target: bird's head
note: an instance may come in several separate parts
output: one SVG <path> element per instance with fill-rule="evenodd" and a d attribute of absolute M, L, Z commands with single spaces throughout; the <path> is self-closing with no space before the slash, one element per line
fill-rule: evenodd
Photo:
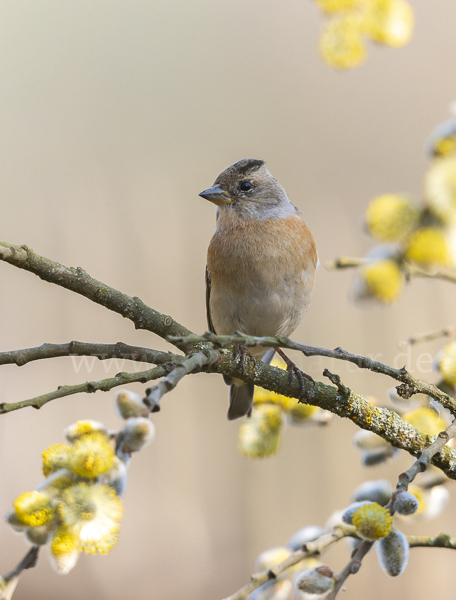
<path fill-rule="evenodd" d="M 249 158 L 240 161 L 230 166 L 217 177 L 213 186 L 203 191 L 199 195 L 217 205 L 219 210 L 233 210 L 241 216 L 259 219 L 263 219 L 286 216 L 296 209 L 290 202 L 284 189 L 272 176 L 265 166 L 264 160 Z"/>

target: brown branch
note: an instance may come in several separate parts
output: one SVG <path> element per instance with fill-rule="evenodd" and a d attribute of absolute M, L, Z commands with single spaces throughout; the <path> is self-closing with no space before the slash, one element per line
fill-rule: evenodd
<path fill-rule="evenodd" d="M 433 441 L 430 436 L 420 433 L 409 424 L 401 419 L 398 414 L 385 408 L 377 408 L 346 387 L 343 394 L 335 387 L 318 382 L 312 383 L 306 380 L 303 384 L 305 394 L 301 401 L 308 404 L 318 406 L 341 417 L 349 419 L 361 428 L 372 431 L 396 447 L 400 448 L 416 456 Z M 233 356 L 232 350 L 220 349 L 216 361 L 202 365 L 202 372 L 228 375 L 289 397 L 301 398 L 301 383 L 295 378 L 290 382 L 288 373 L 260 362 L 254 365 L 248 361 L 243 371 Z M 39 408 L 49 401 L 76 393 L 100 390 L 107 391 L 114 387 L 134 382 L 144 382 L 164 376 L 171 372 L 185 358 L 169 354 L 169 362 L 153 369 L 135 374 L 122 373 L 113 378 L 70 386 L 62 386 L 58 390 L 21 402 L 0 404 L 0 414 L 28 406 Z M 432 458 L 432 463 L 443 471 L 448 477 L 456 479 L 456 453 L 446 447 Z"/>
<path fill-rule="evenodd" d="M 416 265 L 412 265 L 407 263 L 405 268 L 408 275 L 418 277 L 435 279 L 439 279 L 448 282 L 452 283 L 456 283 L 456 274 L 454 270 L 446 269 L 442 269 L 438 270 L 434 269 L 427 269 Z"/>
<path fill-rule="evenodd" d="M 456 550 L 456 538 L 444 533 L 442 533 L 437 536 L 433 537 L 421 536 L 409 536 L 407 537 L 410 547 L 432 547 L 452 549 Z"/>
<path fill-rule="evenodd" d="M 0 403 L 0 414 L 3 414 L 27 407 L 32 407 L 38 409 L 52 400 L 80 393 L 93 393 L 97 391 L 108 391 L 119 386 L 137 382 L 142 383 L 165 376 L 169 371 L 169 365 L 161 365 L 151 369 L 135 373 L 120 373 L 113 377 L 97 381 L 86 382 L 81 384 L 60 386 L 57 390 L 26 400 L 13 403 Z"/>
<path fill-rule="evenodd" d="M 24 570 L 35 567 L 37 562 L 39 553 L 40 547 L 34 544 L 18 564 L 10 571 L 5 575 L 3 577 L 7 582 L 14 577 L 18 577 L 22 572 Z"/>
<path fill-rule="evenodd" d="M 434 442 L 421 451 L 417 459 L 408 470 L 399 475 L 399 480 L 397 486 L 396 485 L 397 490 L 407 490 L 409 485 L 419 473 L 425 471 L 435 455 L 442 451 L 445 446 L 456 434 L 456 418 L 445 430 L 440 432 Z M 389 504 L 393 505 L 395 496 L 394 494 Z"/>
<path fill-rule="evenodd" d="M 288 374 L 262 363 L 257 363 L 256 367 L 249 363 L 243 370 L 233 357 L 232 350 L 221 349 L 217 361 L 202 367 L 202 372 L 217 373 L 232 376 L 287 396 L 299 398 L 305 403 L 318 406 L 344 418 L 348 418 L 360 427 L 375 432 L 396 447 L 403 449 L 415 456 L 431 443 L 431 438 L 419 432 L 393 412 L 375 407 L 347 388 L 347 394 L 342 395 L 336 388 L 320 383 L 302 382 L 305 397 L 301 398 L 301 384 L 296 377 L 290 383 Z M 0 243 L 0 259 L 20 268 L 31 271 L 45 280 L 71 290 L 132 320 L 137 328 L 147 329 L 170 341 L 186 352 L 209 350 L 212 346 L 208 338 L 196 336 L 172 319 L 144 305 L 139 299 L 130 297 L 92 278 L 81 269 L 70 268 L 35 254 L 27 248 Z M 444 406 L 456 412 L 454 399 L 433 386 L 415 380 L 404 369 L 396 370 L 361 356 L 352 355 L 341 349 L 324 351 L 292 342 L 284 338 L 248 338 L 244 336 L 232 336 L 225 339 L 225 343 L 237 342 L 278 346 L 294 348 L 310 355 L 314 353 L 350 361 L 360 366 L 399 379 L 404 385 L 399 388 L 403 395 L 421 392 L 436 398 Z M 170 354 L 170 365 L 163 365 L 154 369 L 135 374 L 122 373 L 113 378 L 71 386 L 64 386 L 53 392 L 21 402 L 0 404 L 0 414 L 28 406 L 40 407 L 51 400 L 77 393 L 111 389 L 116 386 L 138 381 L 143 382 L 167 375 L 176 364 L 177 358 Z M 432 463 L 443 471 L 448 477 L 456 479 L 456 453 L 446 447 L 432 458 Z"/>
<path fill-rule="evenodd" d="M 341 528 L 336 528 L 333 532 L 324 534 L 314 541 L 306 543 L 303 548 L 294 552 L 284 561 L 268 570 L 257 573 L 251 574 L 251 581 L 236 592 L 224 600 L 245 600 L 250 593 L 268 581 L 276 579 L 281 573 L 305 559 L 320 555 L 329 547 L 341 539 L 352 534 Z"/>
<path fill-rule="evenodd" d="M 356 574 L 360 569 L 362 560 L 366 554 L 370 551 L 374 544 L 374 542 L 366 540 L 363 540 L 353 552 L 349 561 L 342 571 L 337 575 L 335 577 L 336 584 L 334 588 L 325 600 L 334 600 L 348 577 L 353 574 Z"/>
<path fill-rule="evenodd" d="M 345 269 L 356 268 L 368 262 L 368 260 L 364 258 L 352 257 L 339 257 L 331 261 L 326 262 L 325 267 L 328 270 L 340 270 Z"/>
<path fill-rule="evenodd" d="M 37 254 L 26 246 L 16 246 L 0 241 L 0 259 L 14 266 L 31 272 L 48 282 L 56 284 L 81 295 L 96 303 L 101 305 L 131 320 L 134 324 L 136 329 L 145 329 L 165 338 L 170 335 L 181 336 L 187 335 L 191 332 L 170 317 L 159 312 L 147 306 L 138 297 L 131 297 L 101 282 L 94 279 L 79 267 L 75 268 L 68 267 Z M 189 349 L 182 347 L 184 351 Z"/>
<path fill-rule="evenodd" d="M 219 353 L 215 350 L 209 350 L 195 353 L 187 357 L 183 358 L 181 362 L 164 378 L 156 385 L 146 391 L 146 397 L 143 402 L 149 407 L 151 412 L 155 412 L 159 410 L 161 398 L 164 394 L 173 390 L 181 379 L 188 374 L 201 371 L 203 367 L 211 365 L 219 359 Z"/>
<path fill-rule="evenodd" d="M 385 508 L 389 510 L 391 514 L 395 514 L 394 506 L 397 494 L 404 490 L 406 491 L 409 485 L 419 473 L 426 470 L 432 458 L 443 449 L 450 439 L 456 435 L 456 418 L 445 430 L 440 432 L 434 442 L 420 453 L 418 458 L 408 470 L 400 475 L 396 489 Z M 341 589 L 344 583 L 349 576 L 355 574 L 359 571 L 363 557 L 372 549 L 374 542 L 366 540 L 363 540 L 353 553 L 350 560 L 344 568 L 335 578 L 336 584 L 332 592 L 328 595 L 326 600 L 334 600 Z M 413 546 L 443 547 L 456 549 L 456 540 L 445 534 L 441 534 L 435 538 L 423 537 L 417 537 L 413 538 Z M 412 546 L 409 537 L 409 546 Z"/>
<path fill-rule="evenodd" d="M 190 335 L 182 337 L 170 337 L 169 341 L 177 343 L 194 344 L 209 341 L 213 343 L 215 347 L 225 347 L 234 344 L 242 344 L 248 347 L 253 346 L 282 347 L 299 351 L 308 357 L 313 356 L 322 356 L 350 362 L 363 369 L 388 376 L 404 384 L 397 388 L 399 395 L 408 398 L 417 393 L 421 393 L 431 396 L 456 416 L 456 400 L 435 386 L 421 381 L 415 378 L 404 368 L 396 369 L 364 356 L 350 353 L 340 347 L 333 350 L 310 346 L 295 342 L 283 336 L 275 337 L 260 337 L 250 336 L 240 333 L 230 336 L 220 336 L 207 332 L 204 336 Z"/>
<path fill-rule="evenodd" d="M 456 335 L 456 327 L 448 327 L 421 334 L 418 334 L 400 343 L 401 346 L 412 345 L 422 342 L 432 341 L 441 337 L 451 337 Z"/>
<path fill-rule="evenodd" d="M 344 583 L 349 576 L 358 572 L 361 566 L 361 562 L 365 555 L 372 549 L 374 542 L 364 540 L 354 551 L 350 560 L 342 571 L 335 577 L 336 581 L 336 585 L 332 592 L 327 596 L 325 600 L 334 600 L 341 589 Z M 456 550 L 456 538 L 452 537 L 447 534 L 442 533 L 435 537 L 421 536 L 406 536 L 410 547 L 434 547 L 452 549 Z"/>
<path fill-rule="evenodd" d="M 446 269 L 440 269 L 426 268 L 415 264 L 407 263 L 402 263 L 402 269 L 406 275 L 413 277 L 417 277 L 438 279 L 453 283 L 456 283 L 456 274 L 454 270 Z M 329 270 L 338 270 L 359 267 L 372 261 L 373 260 L 368 258 L 348 257 L 338 257 L 336 260 L 327 262 L 325 266 Z"/>
<path fill-rule="evenodd" d="M 16 588 L 19 578 L 19 577 L 24 570 L 35 567 L 37 563 L 40 547 L 36 545 L 33 545 L 18 564 L 9 572 L 1 578 L 6 584 L 0 590 L 0 600 L 10 600 Z"/>
<path fill-rule="evenodd" d="M 154 364 L 162 364 L 167 362 L 176 357 L 176 355 L 147 348 L 131 346 L 121 342 L 114 344 L 103 344 L 73 341 L 63 344 L 56 344 L 46 343 L 38 347 L 22 349 L 13 351 L 0 352 L 0 365 L 9 364 L 14 364 L 21 366 L 33 361 L 52 358 L 75 356 L 91 356 L 103 360 L 115 358 Z"/>
<path fill-rule="evenodd" d="M 445 430 L 439 433 L 436 440 L 428 447 L 421 452 L 418 458 L 410 468 L 399 476 L 399 481 L 391 498 L 385 508 L 389 510 L 391 514 L 394 514 L 394 505 L 397 494 L 404 490 L 407 490 L 410 483 L 414 480 L 418 473 L 425 471 L 432 458 L 441 450 L 456 433 L 456 418 L 451 425 Z M 358 572 L 361 566 L 362 558 L 372 549 L 374 542 L 370 541 L 364 540 L 354 551 L 350 560 L 344 568 L 335 578 L 336 584 L 334 590 L 327 596 L 327 600 L 334 600 L 346 580 L 349 576 Z M 423 545 L 456 548 L 456 541 L 442 533 L 438 538 L 414 538 L 414 546 Z M 417 543 L 420 539 L 421 544 Z"/>

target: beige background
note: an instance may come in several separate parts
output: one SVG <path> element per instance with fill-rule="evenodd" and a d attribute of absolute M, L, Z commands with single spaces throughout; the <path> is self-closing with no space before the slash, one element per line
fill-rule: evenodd
<path fill-rule="evenodd" d="M 421 149 L 432 127 L 448 117 L 448 104 L 455 98 L 456 4 L 447 0 L 413 1 L 417 24 L 413 42 L 399 50 L 369 46 L 369 59 L 362 68 L 343 74 L 332 72 L 319 58 L 316 48 L 322 20 L 314 3 L 304 0 L 195 0 L 188 2 L 149 0 L 4 0 L 0 1 L 0 174 L 1 206 L 0 239 L 28 245 L 43 255 L 77 267 L 169 314 L 196 332 L 205 331 L 204 284 L 205 251 L 214 227 L 214 208 L 198 196 L 226 166 L 244 157 L 262 157 L 300 209 L 316 237 L 322 263 L 340 254 L 360 255 L 373 244 L 362 231 L 363 212 L 370 197 L 386 192 L 409 192 L 419 201 L 426 160 Z M 392 483 L 412 459 L 406 456 L 386 467 L 363 469 L 350 442 L 355 426 L 337 419 L 327 428 L 288 429 L 278 457 L 249 463 L 235 450 L 238 424 L 226 422 L 227 390 L 220 376 L 190 376 L 164 400 L 162 413 L 152 416 L 157 428 L 156 442 L 132 461 L 120 542 L 108 557 L 84 557 L 67 578 L 54 574 L 44 552 L 37 569 L 24 575 L 15 599 L 57 598 L 218 600 L 247 582 L 254 558 L 263 549 L 280 544 L 304 524 L 322 524 L 334 510 L 346 506 L 352 489 L 365 479 L 388 478 Z M 322 267 L 309 314 L 293 338 L 324 347 L 340 346 L 401 365 L 397 343 L 414 333 L 454 323 L 454 288 L 447 284 L 415 281 L 395 306 L 360 309 L 347 299 L 352 273 L 329 273 Z M 130 323 L 83 299 L 5 264 L 0 265 L 0 351 L 69 340 L 127 343 L 166 347 L 147 332 L 135 332 Z M 100 419 L 112 428 L 120 425 L 110 393 L 56 400 L 38 412 L 29 409 L 0 418 L 0 513 L 5 513 L 14 497 L 40 481 L 40 455 L 45 446 L 62 441 L 62 428 L 80 418 Z M 396 581 L 381 573 L 374 554 L 367 557 L 359 575 L 349 580 L 347 598 L 450 598 L 456 555 L 448 550 L 412 550 L 408 571 Z M 0 401 L 16 401 L 68 384 L 115 374 L 129 365 L 89 363 L 78 372 L 69 358 L 0 369 Z M 326 361 L 295 359 L 318 379 L 325 365 L 331 366 L 357 391 L 384 399 L 391 381 Z M 24 540 L 2 525 L 0 532 L 0 573 L 9 570 L 26 550 Z M 455 533 L 454 499 L 438 521 L 403 528 L 406 533 Z M 343 544 L 326 559 L 338 571 L 348 558 Z M 420 347 L 407 361 L 414 370 L 418 353 L 436 352 L 438 344 Z M 436 375 L 423 371 L 420 376 L 433 380 Z"/>

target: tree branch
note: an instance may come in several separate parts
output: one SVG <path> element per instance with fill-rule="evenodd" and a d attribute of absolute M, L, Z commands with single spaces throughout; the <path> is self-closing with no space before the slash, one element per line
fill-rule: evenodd
<path fill-rule="evenodd" d="M 400 475 L 396 490 L 392 495 L 391 499 L 385 507 L 393 515 L 395 511 L 394 506 L 397 494 L 404 490 L 406 491 L 409 485 L 419 473 L 425 471 L 433 456 L 440 452 L 450 439 L 456 435 L 456 418 L 445 430 L 440 432 L 434 442 L 420 453 L 418 458 L 408 470 Z M 351 559 L 340 573 L 335 577 L 336 585 L 333 591 L 328 595 L 327 600 L 335 600 L 336 597 L 346 579 L 351 575 L 357 573 L 361 566 L 362 558 L 370 551 L 375 542 L 364 540 L 353 553 Z M 428 545 L 439 545 L 448 544 L 442 547 L 448 547 L 453 548 L 453 543 L 452 539 L 444 534 L 442 534 L 436 538 L 421 538 L 422 541 L 426 540 Z M 433 539 L 433 543 L 429 540 Z"/>
<path fill-rule="evenodd" d="M 209 366 L 218 360 L 220 354 L 215 350 L 209 350 L 195 353 L 185 358 L 170 372 L 168 376 L 163 379 L 155 386 L 147 390 L 144 402 L 149 408 L 151 412 L 155 412 L 159 410 L 160 405 L 160 401 L 163 395 L 175 388 L 179 381 L 185 376 L 191 373 L 198 372 L 205 366 Z"/>
<path fill-rule="evenodd" d="M 421 393 L 428 395 L 438 401 L 454 415 L 456 415 L 456 400 L 435 386 L 421 381 L 413 377 L 405 368 L 397 369 L 363 356 L 350 353 L 340 347 L 332 350 L 305 345 L 293 341 L 283 336 L 275 337 L 261 337 L 249 336 L 238 332 L 231 336 L 220 336 L 207 332 L 202 337 L 193 334 L 182 337 L 168 337 L 169 341 L 177 343 L 190 344 L 197 344 L 205 340 L 213 343 L 215 347 L 225 347 L 234 344 L 242 344 L 248 347 L 254 346 L 281 347 L 300 351 L 306 356 L 322 356 L 350 362 L 363 369 L 388 376 L 404 384 L 397 388 L 398 393 L 406 399 L 414 394 Z"/>
<path fill-rule="evenodd" d="M 403 489 L 407 490 L 409 485 L 420 472 L 424 472 L 427 468 L 433 457 L 442 450 L 445 446 L 456 434 L 456 419 L 454 419 L 452 423 L 443 431 L 440 432 L 434 442 L 420 453 L 417 459 L 407 471 L 399 475 L 399 480 L 397 486 L 397 490 Z M 393 504 L 394 494 L 389 504 L 391 504 L 390 511 Z"/>
<path fill-rule="evenodd" d="M 348 577 L 353 574 L 356 574 L 360 569 L 362 560 L 366 554 L 370 551 L 373 546 L 374 542 L 366 540 L 363 540 L 353 552 L 349 561 L 342 571 L 336 576 L 335 575 L 336 584 L 334 588 L 331 592 L 324 600 L 334 600 Z"/>
<path fill-rule="evenodd" d="M 40 547 L 36 545 L 33 545 L 19 563 L 13 569 L 2 577 L 7 581 L 15 577 L 18 577 L 22 572 L 24 570 L 35 567 L 37 562 L 39 553 Z"/>
<path fill-rule="evenodd" d="M 415 456 L 431 444 L 433 438 L 418 431 L 400 418 L 398 414 L 385 408 L 377 408 L 348 388 L 344 388 L 343 394 L 335 387 L 318 382 L 312 383 L 306 380 L 303 383 L 305 393 L 302 402 L 322 408 L 344 418 L 348 418 L 361 428 L 372 431 L 396 447 L 403 449 Z M 233 359 L 232 350 L 222 349 L 218 351 L 217 361 L 204 364 L 201 370 L 206 373 L 217 373 L 231 376 L 286 396 L 297 398 L 301 398 L 301 383 L 295 378 L 290 382 L 289 375 L 284 371 L 257 361 L 255 366 L 249 360 L 242 370 L 237 360 Z M 99 390 L 108 391 L 112 388 L 134 382 L 144 382 L 167 375 L 179 363 L 186 358 L 169 354 L 169 362 L 154 369 L 134 374 L 122 373 L 113 378 L 70 386 L 62 386 L 58 390 L 21 402 L 0 404 L 0 414 L 28 406 L 39 408 L 51 400 L 82 392 L 91 392 Z M 456 479 L 456 453 L 445 446 L 441 451 L 434 456 L 431 462 L 451 478 Z"/>
<path fill-rule="evenodd" d="M 217 361 L 202 365 L 202 372 L 228 375 L 290 397 L 299 398 L 305 403 L 321 407 L 341 417 L 348 418 L 360 427 L 374 432 L 396 447 L 403 449 L 415 456 L 433 442 L 430 437 L 419 432 L 392 411 L 374 406 L 347 388 L 344 394 L 334 387 L 318 382 L 303 381 L 304 397 L 301 398 L 301 384 L 295 376 L 290 383 L 288 374 L 263 363 L 253 364 L 249 362 L 243 370 L 233 356 L 232 350 L 220 349 Z M 80 268 L 69 268 L 36 254 L 27 248 L 0 243 L 0 259 L 20 268 L 33 272 L 45 280 L 71 290 L 132 320 L 137 328 L 147 329 L 168 340 L 187 353 L 208 350 L 213 347 L 209 336 L 195 336 L 187 329 L 172 319 L 144 305 L 141 300 L 126 295 L 92 278 Z M 397 389 L 404 395 L 422 392 L 434 397 L 444 406 L 456 412 L 454 399 L 431 385 L 418 381 L 403 369 L 393 369 L 364 357 L 350 354 L 341 349 L 327 350 L 301 345 L 284 338 L 255 338 L 248 336 L 215 336 L 216 345 L 236 343 L 274 345 L 300 350 L 309 356 L 317 354 L 353 362 L 361 368 L 367 368 L 397 379 L 404 384 Z M 169 355 L 169 363 L 144 372 L 135 374 L 121 373 L 113 378 L 71 386 L 62 386 L 58 390 L 21 402 L 0 404 L 0 414 L 28 406 L 39 408 L 51 400 L 80 392 L 107 391 L 117 386 L 135 382 L 145 382 L 168 374 L 183 358 Z M 430 460 L 449 477 L 456 479 L 456 453 L 445 447 Z"/>
<path fill-rule="evenodd" d="M 0 241 L 0 259 L 16 267 L 30 271 L 44 280 L 58 285 L 81 295 L 96 303 L 101 305 L 131 320 L 134 324 L 136 329 L 144 329 L 152 332 L 165 339 L 169 335 L 180 336 L 187 335 L 191 332 L 170 317 L 159 312 L 147 306 L 138 297 L 131 297 L 101 282 L 94 279 L 79 267 L 75 268 L 67 267 L 37 254 L 26 246 L 16 246 Z M 184 345 L 181 350 L 189 350 Z"/>
<path fill-rule="evenodd" d="M 455 336 L 456 332 L 456 327 L 448 327 L 421 334 L 418 334 L 400 343 L 401 346 L 414 345 L 418 343 L 432 341 L 441 337 L 451 337 Z"/>
<path fill-rule="evenodd" d="M 35 567 L 37 562 L 40 546 L 34 545 L 29 550 L 19 563 L 9 572 L 1 578 L 5 583 L 0 589 L 0 600 L 10 600 L 15 590 L 18 583 L 19 577 L 24 570 Z"/>
<path fill-rule="evenodd" d="M 14 403 L 0 403 L 0 415 L 27 407 L 32 407 L 38 409 L 47 403 L 55 399 L 69 396 L 74 394 L 83 393 L 93 393 L 97 391 L 108 391 L 119 386 L 137 382 L 144 383 L 165 376 L 169 371 L 169 365 L 161 365 L 151 369 L 135 373 L 120 373 L 113 377 L 97 381 L 86 382 L 81 384 L 60 386 L 57 390 L 26 400 Z"/>
<path fill-rule="evenodd" d="M 456 550 L 456 538 L 444 533 L 442 533 L 437 536 L 433 537 L 421 536 L 409 536 L 407 537 L 410 547 L 432 547 L 452 549 Z"/>
<path fill-rule="evenodd" d="M 121 342 L 114 344 L 103 344 L 73 341 L 63 344 L 55 344 L 45 343 L 38 347 L 22 349 L 14 351 L 0 352 L 0 365 L 9 364 L 14 364 L 21 366 L 33 361 L 58 357 L 79 356 L 90 356 L 98 358 L 100 360 L 105 360 L 114 358 L 125 359 L 144 363 L 161 364 L 168 362 L 177 356 L 170 353 L 162 352 L 147 348 L 131 346 Z"/>
<path fill-rule="evenodd" d="M 303 548 L 292 553 L 289 557 L 279 564 L 268 570 L 257 573 L 251 574 L 251 581 L 236 592 L 224 600 L 245 600 L 250 593 L 268 581 L 276 579 L 281 573 L 305 559 L 320 555 L 329 547 L 341 539 L 352 534 L 341 528 L 337 528 L 332 532 L 324 534 L 314 541 L 306 543 Z"/>
<path fill-rule="evenodd" d="M 402 268 L 406 276 L 438 279 L 453 283 L 456 283 L 456 274 L 454 270 L 444 269 L 437 270 L 431 268 L 427 269 L 418 265 L 409 263 L 402 263 Z M 325 264 L 328 270 L 338 270 L 359 267 L 372 261 L 372 259 L 364 258 L 344 257 L 340 257 Z"/>

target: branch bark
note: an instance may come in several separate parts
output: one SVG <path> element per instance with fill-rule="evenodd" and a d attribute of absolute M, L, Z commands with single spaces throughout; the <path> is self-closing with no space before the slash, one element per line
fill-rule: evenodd
<path fill-rule="evenodd" d="M 102 380 L 87 382 L 81 384 L 60 386 L 57 390 L 29 399 L 13 403 L 0 403 L 0 415 L 27 407 L 32 407 L 38 410 L 47 403 L 55 399 L 69 396 L 80 393 L 93 393 L 97 391 L 108 391 L 116 387 L 137 382 L 144 383 L 165 376 L 169 371 L 169 366 L 161 365 L 151 369 L 135 373 L 118 373 L 115 377 L 107 378 Z"/>
<path fill-rule="evenodd" d="M 183 377 L 191 373 L 200 372 L 203 367 L 210 365 L 218 360 L 220 354 L 215 350 L 209 350 L 195 353 L 185 358 L 164 378 L 156 385 L 146 391 L 146 396 L 144 402 L 151 412 L 157 412 L 160 408 L 160 400 L 164 394 L 173 390 Z"/>
<path fill-rule="evenodd" d="M 442 533 L 437 536 L 433 537 L 421 536 L 408 536 L 409 547 L 432 547 L 452 549 L 455 550 L 456 548 L 456 538 L 444 533 Z"/>
<path fill-rule="evenodd" d="M 147 306 L 137 297 L 131 297 L 93 278 L 80 267 L 74 268 L 68 267 L 37 254 L 26 246 L 17 246 L 0 241 L 0 259 L 12 265 L 33 273 L 42 279 L 60 286 L 79 294 L 131 320 L 134 324 L 136 329 L 144 329 L 152 332 L 165 339 L 169 335 L 182 336 L 189 335 L 190 331 L 170 317 L 159 312 Z"/>
<path fill-rule="evenodd" d="M 155 364 L 162 364 L 167 362 L 176 355 L 147 348 L 128 345 L 122 342 L 118 342 L 115 344 L 103 344 L 73 341 L 63 344 L 57 344 L 45 343 L 38 347 L 22 349 L 13 351 L 0 352 L 0 365 L 9 364 L 14 364 L 21 366 L 33 361 L 52 358 L 75 356 L 91 356 L 103 360 L 114 358 L 125 359 L 139 362 Z"/>
<path fill-rule="evenodd" d="M 281 563 L 268 570 L 251 574 L 251 581 L 236 592 L 224 600 L 245 600 L 250 593 L 268 581 L 274 580 L 283 572 L 305 559 L 320 555 L 322 553 L 333 544 L 351 534 L 341 528 L 336 528 L 333 532 L 327 533 L 321 536 L 316 540 L 305 544 L 302 549 L 296 551 Z"/>
<path fill-rule="evenodd" d="M 374 542 L 366 540 L 363 540 L 353 552 L 350 560 L 341 572 L 335 577 L 336 583 L 335 587 L 326 598 L 326 600 L 334 600 L 348 577 L 358 572 L 361 566 L 362 561 L 365 555 L 372 549 Z"/>
<path fill-rule="evenodd" d="M 350 419 L 358 426 L 376 433 L 396 447 L 403 449 L 415 456 L 432 443 L 432 438 L 419 432 L 403 420 L 394 412 L 384 408 L 377 408 L 347 388 L 342 393 L 335 387 L 318 382 L 303 381 L 304 395 L 301 399 L 301 383 L 296 377 L 290 382 L 288 373 L 257 361 L 256 367 L 248 361 L 243 370 L 235 359 L 231 349 L 219 348 L 217 361 L 202 365 L 202 372 L 228 375 L 289 397 L 300 398 L 302 402 L 320 407 L 341 417 Z M 188 354 L 213 349 L 222 342 L 221 335 L 212 341 L 208 336 L 197 336 L 171 318 L 148 307 L 140 300 L 124 294 L 92 278 L 80 268 L 69 268 L 36 254 L 25 246 L 16 246 L 0 242 L 0 259 L 18 267 L 34 273 L 43 279 L 80 294 L 95 302 L 132 320 L 136 327 L 149 330 L 166 339 Z M 248 336 L 228 336 L 223 338 L 225 344 L 235 343 L 275 345 L 297 349 L 309 355 L 316 354 L 353 362 L 361 368 L 366 368 L 398 379 L 405 386 L 404 393 L 415 393 L 419 391 L 428 394 L 456 413 L 454 399 L 429 384 L 418 381 L 403 369 L 397 370 L 362 356 L 353 355 L 341 349 L 327 350 L 301 345 L 284 338 L 252 338 Z M 39 408 L 51 400 L 82 392 L 107 391 L 117 386 L 135 382 L 144 382 L 167 375 L 184 357 L 168 354 L 168 362 L 153 369 L 139 373 L 120 373 L 116 377 L 72 386 L 61 386 L 58 390 L 21 402 L 0 404 L 0 414 L 28 406 Z M 445 447 L 431 458 L 431 462 L 451 478 L 456 479 L 456 452 Z"/>
<path fill-rule="evenodd" d="M 438 279 L 452 283 L 456 283 L 456 274 L 454 270 L 434 269 L 431 268 L 427 269 L 411 263 L 404 263 L 401 265 L 406 276 Z M 325 267 L 329 270 L 339 270 L 343 269 L 356 268 L 373 261 L 371 259 L 354 257 L 340 257 L 332 261 L 328 262 Z"/>
<path fill-rule="evenodd" d="M 435 386 L 421 381 L 413 377 L 405 368 L 397 369 L 363 356 L 350 353 L 340 347 L 332 350 L 305 345 L 293 341 L 283 336 L 275 337 L 258 337 L 246 335 L 239 332 L 231 336 L 220 336 L 207 332 L 204 336 L 190 335 L 182 337 L 176 337 L 172 336 L 168 338 L 172 343 L 195 344 L 200 343 L 205 340 L 213 343 L 215 347 L 225 347 L 235 344 L 242 344 L 248 347 L 254 346 L 281 347 L 300 351 L 306 356 L 322 356 L 350 362 L 362 369 L 367 369 L 373 372 L 388 376 L 403 384 L 397 388 L 398 393 L 406 399 L 414 394 L 421 393 L 428 395 L 438 401 L 454 415 L 456 415 L 456 400 Z"/>
<path fill-rule="evenodd" d="M 424 449 L 419 455 L 417 459 L 408 470 L 400 474 L 397 486 L 397 490 L 403 489 L 407 490 L 409 485 L 415 478 L 418 474 L 425 471 L 434 456 L 441 451 L 445 446 L 456 434 L 456 418 L 445 430 L 441 431 L 431 445 Z M 393 505 L 394 494 L 392 499 L 388 506 L 391 509 Z"/>

